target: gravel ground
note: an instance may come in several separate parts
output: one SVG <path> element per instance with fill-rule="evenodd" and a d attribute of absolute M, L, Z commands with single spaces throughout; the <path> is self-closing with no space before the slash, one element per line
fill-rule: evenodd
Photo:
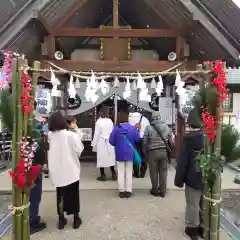
<path fill-rule="evenodd" d="M 172 191 L 167 195 L 165 199 L 157 198 L 150 196 L 146 190 L 136 190 L 132 199 L 119 199 L 115 191 L 111 190 L 91 190 L 87 191 L 81 191 L 81 215 L 84 222 L 78 231 L 71 228 L 72 220 L 70 217 L 67 226 L 62 232 L 56 229 L 55 193 L 44 193 L 41 208 L 41 212 L 48 225 L 48 229 L 45 231 L 32 236 L 31 240 L 73 240 L 77 239 L 86 240 L 170 240 L 183 240 L 187 239 L 183 232 L 184 222 L 184 191 Z"/>

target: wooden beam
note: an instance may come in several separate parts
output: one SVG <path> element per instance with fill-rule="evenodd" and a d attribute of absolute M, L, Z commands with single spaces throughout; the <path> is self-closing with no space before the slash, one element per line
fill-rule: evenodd
<path fill-rule="evenodd" d="M 64 69 L 71 71 L 90 71 L 92 70 L 96 72 L 138 72 L 136 71 L 143 72 L 152 72 L 163 71 L 173 67 L 179 63 L 177 61 L 173 62 L 167 61 L 81 61 L 63 60 L 57 61 L 59 60 L 51 60 L 52 63 Z M 180 70 L 184 70 L 185 67 L 188 70 L 196 70 L 197 61 L 188 61 L 184 66 L 177 68 Z M 42 68 L 49 69 L 50 65 L 45 61 L 41 61 Z"/>
<path fill-rule="evenodd" d="M 40 23 L 45 29 L 49 34 L 51 31 L 51 29 L 47 22 L 46 22 L 44 18 L 38 10 L 34 10 L 33 13 L 33 14 L 32 18 L 35 19 L 40 22 Z"/>
<path fill-rule="evenodd" d="M 42 48 L 41 54 L 44 56 L 48 56 L 49 59 L 53 59 L 54 54 L 56 50 L 56 45 L 55 38 L 51 35 L 44 37 L 44 42 L 41 46 Z"/>
<path fill-rule="evenodd" d="M 113 26 L 114 28 L 118 28 L 119 26 L 119 0 L 113 0 Z"/>
<path fill-rule="evenodd" d="M 179 36 L 179 37 L 176 38 L 176 50 L 177 60 L 183 60 L 184 58 L 184 48 L 186 43 L 185 39 Z"/>
<path fill-rule="evenodd" d="M 61 27 L 68 22 L 71 18 L 77 11 L 77 10 L 85 5 L 88 1 L 89 0 L 80 0 L 76 1 L 73 5 L 68 11 L 68 13 L 64 16 L 66 17 L 61 18 L 63 19 L 59 21 L 56 27 L 57 28 Z"/>
<path fill-rule="evenodd" d="M 51 34 L 56 37 L 85 37 L 83 36 L 90 37 L 103 37 L 109 38 L 107 37 L 115 38 L 113 37 L 126 38 L 150 38 L 171 37 L 176 37 L 179 35 L 176 31 L 168 29 L 126 29 L 121 28 L 117 29 L 111 28 L 96 29 L 86 28 L 60 28 L 55 31 Z"/>

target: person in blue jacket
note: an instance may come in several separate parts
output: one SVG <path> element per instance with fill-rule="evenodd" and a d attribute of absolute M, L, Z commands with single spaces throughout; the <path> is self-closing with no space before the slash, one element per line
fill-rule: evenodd
<path fill-rule="evenodd" d="M 122 198 L 126 197 L 127 198 L 131 197 L 132 193 L 132 176 L 134 156 L 134 152 L 133 148 L 135 149 L 136 145 L 140 140 L 140 134 L 138 130 L 133 126 L 128 123 L 121 123 L 115 127 L 110 136 L 109 143 L 115 147 L 115 152 L 117 164 L 118 174 L 118 179 L 119 197 Z"/>

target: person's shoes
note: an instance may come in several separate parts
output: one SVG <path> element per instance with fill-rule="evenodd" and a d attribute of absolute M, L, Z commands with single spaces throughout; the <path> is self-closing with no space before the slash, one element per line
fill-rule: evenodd
<path fill-rule="evenodd" d="M 194 228 L 186 227 L 185 230 L 186 235 L 190 237 L 191 240 L 198 240 L 199 239 L 198 236 L 198 228 Z"/>
<path fill-rule="evenodd" d="M 116 181 L 117 180 L 117 176 L 115 172 L 113 175 L 112 173 L 112 181 Z"/>
<path fill-rule="evenodd" d="M 159 192 L 158 196 L 159 195 L 162 199 L 163 198 L 167 195 L 166 194 L 165 192 Z"/>
<path fill-rule="evenodd" d="M 47 226 L 45 222 L 42 221 L 37 224 L 33 226 L 30 226 L 30 233 L 31 235 L 35 233 L 39 232 L 45 229 L 46 229 Z"/>
<path fill-rule="evenodd" d="M 150 191 L 150 194 L 156 197 L 160 196 L 159 195 L 159 193 L 158 192 L 153 190 L 152 188 Z"/>
<path fill-rule="evenodd" d="M 119 196 L 120 198 L 124 198 L 125 196 L 125 192 L 119 192 Z"/>
<path fill-rule="evenodd" d="M 99 181 L 106 181 L 106 175 L 102 175 L 96 179 Z"/>
<path fill-rule="evenodd" d="M 200 226 L 198 228 L 198 234 L 203 240 L 204 236 L 204 228 Z"/>
<path fill-rule="evenodd" d="M 132 193 L 127 191 L 125 193 L 125 198 L 130 198 L 132 195 Z"/>
<path fill-rule="evenodd" d="M 61 230 L 65 228 L 63 227 L 65 227 L 67 223 L 67 219 L 65 218 L 61 219 L 59 219 L 58 225 L 58 229 Z"/>
<path fill-rule="evenodd" d="M 140 178 L 145 178 L 145 173 L 141 173 L 140 176 Z"/>
<path fill-rule="evenodd" d="M 78 229 L 82 223 L 82 220 L 79 216 L 78 218 L 74 218 L 73 227 L 73 229 Z"/>
<path fill-rule="evenodd" d="M 139 178 L 139 174 L 135 173 L 133 173 L 133 177 L 135 178 Z"/>

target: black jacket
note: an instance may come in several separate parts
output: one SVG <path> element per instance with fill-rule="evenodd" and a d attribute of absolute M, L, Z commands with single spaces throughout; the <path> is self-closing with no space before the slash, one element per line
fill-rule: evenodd
<path fill-rule="evenodd" d="M 175 180 L 174 179 L 175 186 L 182 188 L 184 185 L 184 183 L 188 186 L 195 189 L 200 190 L 204 189 L 203 188 L 203 179 L 200 170 L 197 170 L 196 162 L 196 158 L 197 152 L 203 149 L 203 135 L 202 131 L 195 131 L 186 134 L 183 139 L 182 145 L 181 145 L 179 157 L 176 171 Z"/>

